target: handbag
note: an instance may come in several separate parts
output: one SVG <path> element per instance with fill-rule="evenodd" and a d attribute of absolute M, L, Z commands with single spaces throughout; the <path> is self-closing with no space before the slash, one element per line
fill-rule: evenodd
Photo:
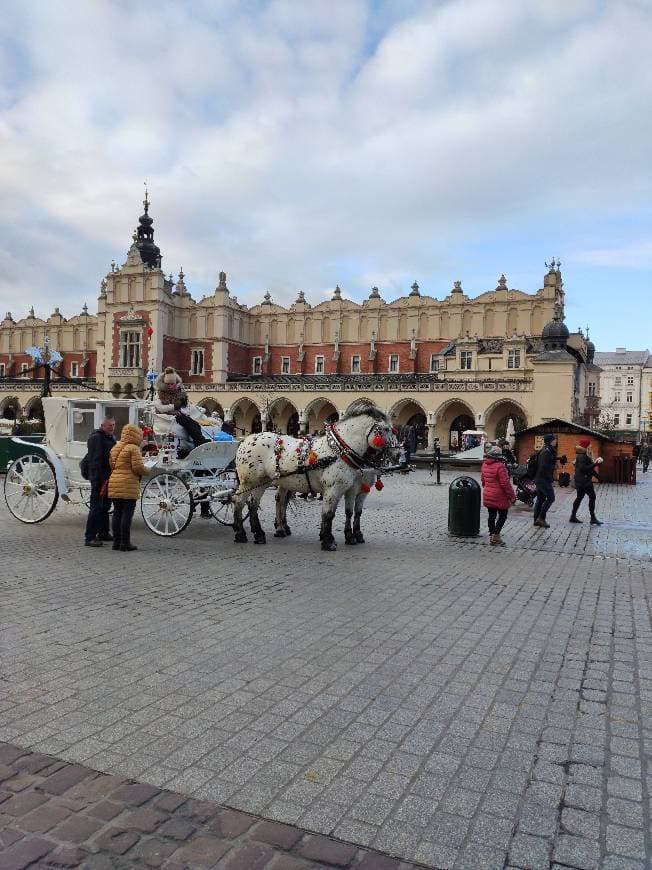
<path fill-rule="evenodd" d="M 100 497 L 104 499 L 108 498 L 108 479 L 103 482 L 99 492 Z"/>

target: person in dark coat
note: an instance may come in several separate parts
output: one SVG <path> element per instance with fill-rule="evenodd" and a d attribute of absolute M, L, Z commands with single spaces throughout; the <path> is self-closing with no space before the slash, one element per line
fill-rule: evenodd
<path fill-rule="evenodd" d="M 406 465 L 409 465 L 412 453 L 416 452 L 417 442 L 417 435 L 415 425 L 409 424 L 403 428 L 403 441 L 405 446 L 406 456 Z"/>
<path fill-rule="evenodd" d="M 652 449 L 646 441 L 640 448 L 638 459 L 642 464 L 643 468 L 643 473 L 646 473 L 648 469 L 652 452 Z"/>
<path fill-rule="evenodd" d="M 502 455 L 505 461 L 508 466 L 513 466 L 518 465 L 514 454 L 510 446 L 509 441 L 504 440 L 500 442 L 500 446 L 502 450 Z"/>
<path fill-rule="evenodd" d="M 111 473 L 109 458 L 112 449 L 116 442 L 113 434 L 115 429 L 115 420 L 111 418 L 105 418 L 98 429 L 92 432 L 87 441 L 88 471 L 91 490 L 89 511 L 85 533 L 85 546 L 101 547 L 103 541 L 114 540 L 109 531 L 109 512 L 111 504 L 111 500 L 101 494 L 102 488 L 108 480 Z"/>
<path fill-rule="evenodd" d="M 602 524 L 597 518 L 595 512 L 596 495 L 593 484 L 593 478 L 599 479 L 596 470 L 601 460 L 594 460 L 591 455 L 590 450 L 591 441 L 587 438 L 580 440 L 575 449 L 576 454 L 574 480 L 577 495 L 573 503 L 571 516 L 569 521 L 574 524 L 583 522 L 576 515 L 584 496 L 588 496 L 590 517 L 591 524 L 596 525 Z"/>
<path fill-rule="evenodd" d="M 537 462 L 537 468 L 535 476 L 535 482 L 537 489 L 537 494 L 534 509 L 534 526 L 542 528 L 549 528 L 546 518 L 547 512 L 555 500 L 555 495 L 553 485 L 555 467 L 557 460 L 557 453 L 556 448 L 557 440 L 555 434 L 547 433 L 544 437 L 544 446 L 539 452 Z"/>

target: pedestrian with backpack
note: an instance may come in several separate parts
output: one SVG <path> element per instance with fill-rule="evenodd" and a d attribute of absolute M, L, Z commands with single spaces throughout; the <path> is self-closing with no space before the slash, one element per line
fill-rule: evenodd
<path fill-rule="evenodd" d="M 109 461 L 110 453 L 116 442 L 113 434 L 115 429 L 115 419 L 106 417 L 97 429 L 93 431 L 87 441 L 87 453 L 80 465 L 81 473 L 91 484 L 89 511 L 85 532 L 85 546 L 100 547 L 105 542 L 114 540 L 109 531 L 109 513 L 111 502 L 107 495 L 107 484 L 111 471 Z"/>
<path fill-rule="evenodd" d="M 501 538 L 501 532 L 507 518 L 509 507 L 516 501 L 516 495 L 512 487 L 501 447 L 497 445 L 490 448 L 483 461 L 481 469 L 481 481 L 483 489 L 483 503 L 488 510 L 488 525 L 491 545 L 504 546 L 504 542 Z"/>
<path fill-rule="evenodd" d="M 544 445 L 537 455 L 537 463 L 534 478 L 537 489 L 537 495 L 534 507 L 534 527 L 549 528 L 546 518 L 549 509 L 555 500 L 555 494 L 553 486 L 554 473 L 557 460 L 557 453 L 556 449 L 557 441 L 556 436 L 552 433 L 546 433 L 544 437 Z"/>

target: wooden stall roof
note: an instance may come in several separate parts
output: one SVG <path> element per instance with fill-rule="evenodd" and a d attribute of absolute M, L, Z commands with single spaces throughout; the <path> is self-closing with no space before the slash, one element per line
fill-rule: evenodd
<path fill-rule="evenodd" d="M 602 433 L 583 426 L 570 421 L 559 418 L 555 418 L 536 425 L 529 427 L 516 433 L 517 438 L 526 434 L 539 435 L 545 434 L 549 432 L 573 434 L 574 433 L 584 433 L 589 436 L 602 441 L 610 442 L 614 442 L 614 439 Z"/>

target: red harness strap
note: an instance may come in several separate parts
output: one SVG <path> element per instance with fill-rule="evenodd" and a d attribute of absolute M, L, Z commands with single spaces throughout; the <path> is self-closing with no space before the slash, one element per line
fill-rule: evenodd
<path fill-rule="evenodd" d="M 361 470 L 365 465 L 364 459 L 346 443 L 337 430 L 335 424 L 331 424 L 330 430 L 342 451 L 339 458 L 343 461 L 351 468 L 357 471 Z"/>

